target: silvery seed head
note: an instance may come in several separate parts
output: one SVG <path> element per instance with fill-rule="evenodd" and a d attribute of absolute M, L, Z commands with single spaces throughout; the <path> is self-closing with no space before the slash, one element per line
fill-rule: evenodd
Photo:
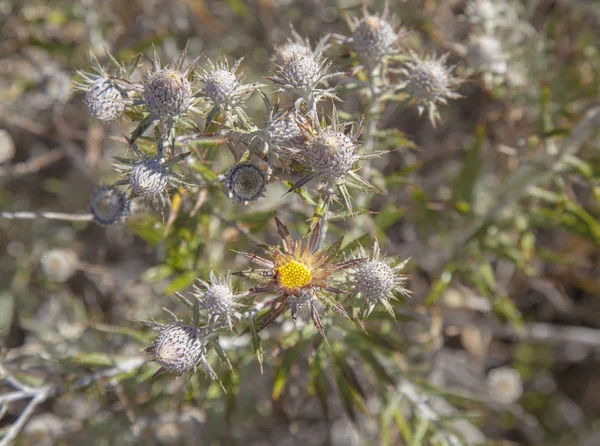
<path fill-rule="evenodd" d="M 105 185 L 95 190 L 90 200 L 89 206 L 89 210 L 97 224 L 104 226 L 115 224 L 123 223 L 130 213 L 130 201 L 124 192 L 114 187 Z"/>
<path fill-rule="evenodd" d="M 454 69 L 454 66 L 448 67 L 445 63 L 449 55 L 445 55 L 439 58 L 431 57 L 427 57 L 423 59 L 413 54 L 413 60 L 407 63 L 401 71 L 406 80 L 400 85 L 408 94 L 413 101 L 418 105 L 420 115 L 427 109 L 429 114 L 429 118 L 434 126 L 439 117 L 439 113 L 437 107 L 438 104 L 447 104 L 449 99 L 455 99 L 461 96 L 453 90 L 460 84 L 459 79 L 455 78 L 452 73 Z"/>
<path fill-rule="evenodd" d="M 237 73 L 243 58 L 236 60 L 234 65 L 230 67 L 228 61 L 221 61 L 216 63 L 207 59 L 207 66 L 200 71 L 201 92 L 205 101 L 212 108 L 218 107 L 220 111 L 225 114 L 227 124 L 232 124 L 236 118 L 243 123 L 247 122 L 248 118 L 243 108 L 245 103 L 251 94 L 259 90 L 262 84 L 258 83 L 248 84 L 244 82 L 245 77 L 244 73 Z"/>
<path fill-rule="evenodd" d="M 334 107 L 330 125 L 324 127 L 318 120 L 312 119 L 301 127 L 306 137 L 305 147 L 299 154 L 301 163 L 313 170 L 296 182 L 289 191 L 293 191 L 303 186 L 316 177 L 319 182 L 317 189 L 327 201 L 341 197 L 344 205 L 348 211 L 352 211 L 350 196 L 347 187 L 352 187 L 363 191 L 378 192 L 378 190 L 357 174 L 357 162 L 361 159 L 380 156 L 381 152 L 359 155 L 357 150 L 359 146 L 358 139 L 362 129 L 360 124 L 340 122 L 336 109 Z"/>
<path fill-rule="evenodd" d="M 358 55 L 368 60 L 379 61 L 385 56 L 391 53 L 398 39 L 398 36 L 394 29 L 393 25 L 383 18 L 376 15 L 367 15 L 357 23 L 352 36 L 352 44 Z"/>
<path fill-rule="evenodd" d="M 119 119 L 125 110 L 125 99 L 119 87 L 108 78 L 99 78 L 91 84 L 86 92 L 84 101 L 91 115 L 103 122 L 108 123 Z"/>
<path fill-rule="evenodd" d="M 522 396 L 523 390 L 523 384 L 520 375 L 517 370 L 509 367 L 500 367 L 490 371 L 486 379 L 488 393 L 492 401 L 502 404 L 510 404 L 515 402 Z"/>
<path fill-rule="evenodd" d="M 133 165 L 127 176 L 133 196 L 153 199 L 164 194 L 168 185 L 169 181 L 167 169 L 163 165 L 159 159 L 147 159 L 138 162 Z"/>
<path fill-rule="evenodd" d="M 198 328 L 178 322 L 174 324 L 165 326 L 161 325 L 154 328 L 158 330 L 158 334 L 152 345 L 148 349 L 153 355 L 154 359 L 161 367 L 160 372 L 164 371 L 178 375 L 188 372 L 194 372 L 204 353 L 204 346 L 206 342 Z"/>
<path fill-rule="evenodd" d="M 166 68 L 150 73 L 144 86 L 143 93 L 144 102 L 152 115 L 159 119 L 165 119 L 174 117 L 183 113 L 187 110 L 191 103 L 192 97 L 192 88 L 188 79 L 180 72 L 176 70 Z"/>
<path fill-rule="evenodd" d="M 356 272 L 355 277 L 357 291 L 361 293 L 362 297 L 372 303 L 376 303 L 381 297 L 390 294 L 394 288 L 395 284 L 395 276 L 393 271 L 389 265 L 381 261 L 370 260 L 361 264 Z"/>
<path fill-rule="evenodd" d="M 294 93 L 302 100 L 309 105 L 309 108 L 314 108 L 314 104 L 323 98 L 329 97 L 336 98 L 332 89 L 327 88 L 326 84 L 328 79 L 340 73 L 327 73 L 332 63 L 325 58 L 320 53 L 316 55 L 295 52 L 291 54 L 289 58 L 285 59 L 281 65 L 277 65 L 273 76 L 267 78 L 279 85 L 278 91 L 285 91 Z"/>
<path fill-rule="evenodd" d="M 236 301 L 246 294 L 235 294 L 232 288 L 231 277 L 229 272 L 225 275 L 218 277 L 210 270 L 209 283 L 198 278 L 198 285 L 193 286 L 192 294 L 198 302 L 200 311 L 206 316 L 209 326 L 213 328 L 218 324 L 223 322 L 232 330 L 232 320 L 238 320 L 241 316 L 236 309 L 242 305 Z"/>
<path fill-rule="evenodd" d="M 224 69 L 217 69 L 209 74 L 203 79 L 204 83 L 204 87 L 203 92 L 213 103 L 225 106 L 233 100 L 237 90 L 239 87 L 239 83 L 234 73 Z"/>
<path fill-rule="evenodd" d="M 370 256 L 362 246 L 356 254 L 358 258 L 368 259 L 358 266 L 353 272 L 352 281 L 354 285 L 354 294 L 361 302 L 363 317 L 367 317 L 373 310 L 376 305 L 380 303 L 390 314 L 395 315 L 389 300 L 394 298 L 398 295 L 406 296 L 409 292 L 404 287 L 406 276 L 401 273 L 408 261 L 398 262 L 397 258 L 387 258 L 382 256 L 380 250 L 378 243 L 376 239 Z"/>
<path fill-rule="evenodd" d="M 257 200 L 264 195 L 269 178 L 266 172 L 257 165 L 251 162 L 243 162 L 235 165 L 228 170 L 222 178 L 223 183 L 226 189 L 228 196 L 235 202 L 241 202 L 245 204 Z"/>
<path fill-rule="evenodd" d="M 78 264 L 78 257 L 76 253 L 70 249 L 56 248 L 45 251 L 41 258 L 41 267 L 44 274 L 48 279 L 57 282 L 65 282 L 75 274 Z"/>
<path fill-rule="evenodd" d="M 359 158 L 356 152 L 357 144 L 342 132 L 324 132 L 310 140 L 306 147 L 305 154 L 307 164 L 318 174 L 332 182 L 336 182 L 347 174 L 353 167 L 356 162 Z"/>

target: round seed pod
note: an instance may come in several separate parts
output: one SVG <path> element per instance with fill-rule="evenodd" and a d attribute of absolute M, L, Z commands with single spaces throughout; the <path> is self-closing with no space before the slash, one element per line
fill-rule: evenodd
<path fill-rule="evenodd" d="M 115 121 L 119 119 L 125 110 L 125 98 L 121 92 L 109 78 L 100 78 L 91 84 L 86 92 L 84 101 L 91 115 L 101 121 L 107 123 Z"/>
<path fill-rule="evenodd" d="M 89 210 L 97 224 L 104 226 L 121 223 L 125 221 L 130 212 L 130 201 L 124 192 L 116 188 L 105 185 L 95 190 L 90 200 L 89 206 Z"/>
<path fill-rule="evenodd" d="M 389 53 L 392 49 L 398 37 L 392 25 L 387 21 L 375 15 L 370 15 L 363 18 L 357 25 L 353 33 L 352 40 L 355 51 L 362 57 L 374 60 L 379 60 Z"/>
<path fill-rule="evenodd" d="M 260 167 L 250 162 L 242 162 L 229 169 L 225 174 L 223 179 L 223 183 L 227 191 L 227 195 L 235 202 L 242 202 L 245 204 L 256 200 L 264 195 L 268 181 L 268 176 Z"/>
<path fill-rule="evenodd" d="M 395 276 L 391 267 L 382 261 L 371 260 L 364 263 L 359 267 L 355 274 L 355 281 L 358 290 L 365 299 L 370 302 L 375 302 L 382 298 L 391 294 L 395 285 Z"/>
<path fill-rule="evenodd" d="M 148 108 L 153 115 L 160 119 L 164 119 L 176 116 L 186 111 L 191 102 L 192 94 L 190 82 L 177 70 L 166 69 L 161 71 L 155 72 L 150 75 L 144 87 L 143 94 L 144 100 Z"/>
<path fill-rule="evenodd" d="M 307 162 L 318 174 L 332 180 L 336 180 L 347 174 L 352 168 L 358 158 L 356 151 L 356 144 L 347 136 L 344 133 L 339 132 L 335 133 L 324 133 L 316 137 L 307 145 L 305 153 Z"/>
<path fill-rule="evenodd" d="M 180 323 L 162 327 L 155 340 L 151 349 L 154 359 L 165 371 L 179 375 L 189 371 L 194 371 L 204 351 L 204 342 L 197 329 L 191 326 Z"/>
<path fill-rule="evenodd" d="M 507 70 L 507 63 L 506 56 L 503 50 L 502 43 L 495 37 L 486 35 L 482 35 L 471 38 L 468 46 L 466 59 L 474 70 L 481 72 L 489 72 L 499 74 L 504 74 Z"/>

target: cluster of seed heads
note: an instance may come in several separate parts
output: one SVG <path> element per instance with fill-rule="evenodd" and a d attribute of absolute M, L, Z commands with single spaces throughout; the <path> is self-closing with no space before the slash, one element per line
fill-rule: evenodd
<path fill-rule="evenodd" d="M 124 115 L 140 122 L 126 140 L 138 156 L 134 159 L 120 159 L 116 166 L 124 176 L 116 185 L 97 188 L 88 207 L 97 224 L 108 225 L 124 222 L 130 212 L 130 198 L 139 197 L 149 202 L 169 202 L 169 189 L 175 186 L 191 187 L 178 172 L 189 173 L 197 178 L 196 160 L 173 167 L 191 153 L 179 151 L 194 139 L 225 141 L 235 158 L 234 165 L 218 176 L 222 188 L 233 202 L 248 204 L 263 197 L 273 173 L 280 168 L 285 175 L 294 170 L 305 175 L 290 188 L 295 191 L 317 178 L 317 191 L 327 213 L 332 203 L 338 202 L 352 213 L 349 186 L 370 192 L 376 189 L 358 174 L 364 160 L 382 155 L 372 147 L 377 143 L 377 129 L 370 131 L 371 144 L 360 143 L 361 125 L 341 121 L 336 106 L 328 106 L 332 115 L 327 115 L 316 106 L 326 99 L 337 99 L 334 88 L 328 81 L 339 74 L 331 71 L 332 61 L 325 56 L 330 41 L 325 37 L 314 47 L 292 29 L 291 38 L 275 49 L 271 79 L 287 104 L 279 109 L 279 97 L 273 107 L 260 83 L 246 83 L 244 73 L 239 71 L 242 58 L 230 66 L 226 60 L 215 63 L 208 59 L 196 72 L 197 57 L 184 69 L 186 50 L 173 65 L 162 66 L 155 51 L 152 70 L 139 81 L 132 81 L 139 57 L 127 68 L 116 63 L 115 73 L 107 73 L 93 57 L 94 74 L 80 73 L 83 80 L 77 87 L 87 92 L 85 100 L 92 115 L 107 123 Z M 193 299 L 178 295 L 194 312 L 191 325 L 178 320 L 170 325 L 149 324 L 159 332 L 150 350 L 161 369 L 179 375 L 201 367 L 212 377 L 216 377 L 205 357 L 211 335 L 242 320 L 240 298 L 258 290 L 278 294 L 266 323 L 289 308 L 295 318 L 299 308 L 307 308 L 319 333 L 325 333 L 318 314 L 324 304 L 318 290 L 334 291 L 326 282 L 334 272 L 346 275 L 346 292 L 353 292 L 362 302 L 364 318 L 380 303 L 393 314 L 389 299 L 407 294 L 401 272 L 405 264 L 381 256 L 376 243 L 372 253 L 361 252 L 359 256 L 339 264 L 327 264 L 328 252 L 317 249 L 322 242 L 321 223 L 317 222 L 309 244 L 305 247 L 292 241 L 286 228 L 277 220 L 279 234 L 284 242 L 284 249 L 270 247 L 273 260 L 246 255 L 263 269 L 258 276 L 271 278 L 267 285 L 242 294 L 234 293 L 229 275 L 217 278 L 211 271 L 209 283 L 201 279 L 191 292 Z M 369 14 L 365 9 L 362 18 L 352 20 L 350 35 L 331 39 L 347 46 L 353 60 L 353 73 L 363 69 L 363 76 L 349 86 L 357 86 L 374 105 L 397 97 L 402 90 L 434 123 L 439 117 L 437 107 L 459 97 L 456 91 L 460 82 L 454 75 L 454 67 L 446 65 L 449 55 L 420 57 L 411 52 L 401 57 L 399 45 L 402 37 L 386 7 L 384 14 Z M 488 53 L 503 54 L 485 40 L 476 53 L 473 47 L 467 56 L 473 65 L 495 67 L 503 58 Z M 245 114 L 244 107 L 251 95 L 260 92 L 263 97 L 268 115 L 263 125 L 257 125 Z M 204 131 L 193 118 L 196 112 L 204 116 Z M 127 186 L 130 197 L 114 186 Z M 153 140 L 145 133 L 150 129 L 156 134 Z M 146 145 L 140 152 L 137 143 Z M 240 156 L 240 146 L 246 149 Z"/>

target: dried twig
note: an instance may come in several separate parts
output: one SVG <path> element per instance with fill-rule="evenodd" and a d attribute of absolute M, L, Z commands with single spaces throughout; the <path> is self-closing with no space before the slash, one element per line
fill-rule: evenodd
<path fill-rule="evenodd" d="M 93 221 L 93 214 L 74 214 L 54 212 L 10 212 L 0 211 L 0 218 L 11 220 L 18 220 L 22 219 L 26 220 L 43 219 L 70 221 Z"/>

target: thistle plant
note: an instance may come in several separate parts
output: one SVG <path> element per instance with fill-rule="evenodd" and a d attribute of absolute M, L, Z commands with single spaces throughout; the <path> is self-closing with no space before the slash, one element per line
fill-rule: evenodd
<path fill-rule="evenodd" d="M 7 299 L 0 292 L 1 317 L 11 317 L 7 352 L 2 344 L 1 389 L 14 389 L 0 396 L 0 418 L 12 410 L 6 441 L 13 440 L 31 415 L 63 396 L 110 384 L 99 400 L 137 426 L 154 424 L 140 415 L 150 410 L 203 408 L 197 418 L 212 428 L 189 443 L 254 443 L 244 424 L 268 413 L 270 425 L 279 425 L 278 410 L 290 421 L 310 404 L 311 423 L 330 430 L 313 432 L 317 442 L 302 437 L 307 429 L 293 428 L 294 444 L 352 444 L 352 434 L 335 442 L 329 424 L 354 425 L 364 444 L 485 445 L 486 422 L 471 423 L 461 412 L 521 414 L 529 410 L 526 395 L 532 374 L 524 360 L 536 349 L 511 350 L 522 342 L 581 343 L 586 349 L 599 346 L 596 332 L 572 342 L 570 330 L 554 335 L 546 326 L 532 327 L 511 293 L 523 287 L 536 296 L 535 306 L 558 320 L 568 312 L 564 289 L 540 273 L 558 251 L 585 241 L 588 257 L 560 262 L 556 268 L 562 275 L 578 261 L 592 271 L 599 232 L 593 199 L 598 176 L 577 150 L 600 124 L 599 107 L 581 110 L 594 97 L 592 61 L 584 60 L 570 74 L 589 97 L 554 102 L 548 90 L 539 91 L 535 105 L 501 99 L 525 53 L 518 46 L 534 33 L 516 1 L 467 0 L 440 19 L 430 5 L 407 13 L 415 5 L 386 1 L 383 9 L 349 7 L 345 34 L 332 7 L 321 16 L 324 37 L 311 35 L 314 23 L 302 23 L 311 37 L 263 18 L 269 8 L 259 8 L 266 35 L 230 52 L 210 47 L 220 40 L 229 49 L 240 40 L 237 31 L 219 30 L 231 8 L 246 9 L 242 3 L 222 8 L 214 3 L 171 21 L 179 5 L 162 15 L 168 29 L 139 55 L 132 55 L 107 31 L 106 38 L 124 62 L 107 51 L 102 62 L 90 51 L 90 70 L 78 70 L 75 86 L 91 117 L 111 127 L 68 122 L 76 103 L 56 105 L 47 140 L 60 143 L 48 154 L 23 162 L 17 157 L 0 168 L 12 194 L 12 181 L 64 160 L 36 185 L 42 203 L 60 202 L 60 186 L 52 177 L 74 165 L 100 185 L 79 203 L 81 213 L 0 211 L 2 219 L 61 220 L 72 227 L 48 231 L 47 239 L 30 256 L 7 224 L 6 253 L 19 262 L 9 287 L 28 299 Z M 0 110 L 21 144 L 44 127 L 33 120 L 19 120 Z M 171 30 L 197 14 L 204 27 L 179 54 L 183 38 Z M 554 245 L 538 256 L 536 240 L 554 225 L 576 235 L 577 240 L 548 237 Z M 433 389 L 464 376 L 469 364 L 471 387 L 451 394 Z M 477 122 L 464 123 L 469 95 L 479 88 Z M 512 142 L 504 140 L 504 120 L 515 126 L 521 118 L 525 123 Z M 257 411 L 238 422 L 246 391 Z M 456 369 L 443 355 L 461 349 L 467 358 Z M 444 40 L 442 23 L 459 24 L 456 41 Z M 38 294 L 51 303 L 32 313 L 28 302 Z M 154 434 L 150 441 L 186 443 L 182 437 Z M 114 268 L 85 263 L 88 256 L 107 258 Z M 18 415 L 10 403 L 27 398 L 31 403 Z M 223 419 L 233 427 L 227 437 L 209 438 L 213 431 L 226 431 Z M 64 244 L 77 233 L 77 248 L 46 249 Z M 147 443 L 142 434 L 131 428 L 132 443 Z M 594 290 L 595 282 L 575 277 L 579 286 Z M 28 339 L 38 336 L 41 348 L 27 349 Z M 219 59 L 188 53 L 201 47 Z M 171 321 L 154 322 L 163 306 Z M 100 250 L 85 246 L 91 237 L 101 240 Z M 42 323 L 57 320 L 56 336 Z M 120 437 L 109 437 L 107 443 L 129 444 Z M 556 62 L 541 53 L 539 65 Z M 147 205 L 130 219 L 137 202 Z M 420 31 L 408 37 L 417 17 Z M 65 309 L 62 300 L 73 301 L 82 301 Z M 550 435 L 530 443 L 548 444 Z M 103 25 L 90 35 L 105 35 Z M 527 80 L 533 61 L 522 73 Z M 271 438 L 266 443 L 288 444 Z M 494 144 L 486 139 L 492 129 Z"/>

